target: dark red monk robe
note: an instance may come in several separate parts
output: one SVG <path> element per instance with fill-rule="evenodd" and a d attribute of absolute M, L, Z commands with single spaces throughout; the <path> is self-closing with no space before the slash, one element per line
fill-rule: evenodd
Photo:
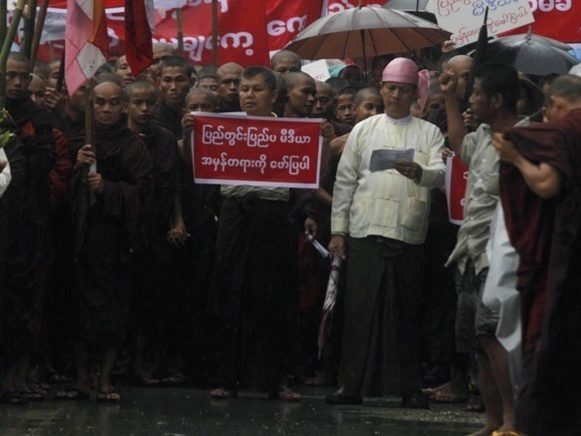
<path fill-rule="evenodd" d="M 532 162 L 549 164 L 559 172 L 562 184 L 560 194 L 549 200 L 544 200 L 529 189 L 518 169 L 511 165 L 503 164 L 501 168 L 501 199 L 505 213 L 507 229 L 512 242 L 520 257 L 518 289 L 522 292 L 524 349 L 523 380 L 517 404 L 517 423 L 519 430 L 529 435 L 578 435 L 581 431 L 581 374 L 581 239 L 579 235 L 581 227 L 581 109 L 573 111 L 560 121 L 509 130 L 508 135 L 522 155 Z"/>

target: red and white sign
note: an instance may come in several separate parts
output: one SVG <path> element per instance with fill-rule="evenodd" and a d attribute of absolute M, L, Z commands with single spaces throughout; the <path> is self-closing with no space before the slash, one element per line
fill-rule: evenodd
<path fill-rule="evenodd" d="M 272 118 L 225 114 L 198 113 L 194 113 L 195 119 L 194 129 L 192 133 L 192 156 L 195 182 L 203 184 L 223 184 L 299 188 L 318 188 L 321 158 L 322 140 L 320 133 L 321 119 Z"/>
<path fill-rule="evenodd" d="M 464 210 L 466 186 L 468 177 L 468 167 L 461 159 L 456 156 L 447 159 L 446 166 L 446 174 L 445 185 L 449 219 L 451 223 L 458 225 L 462 224 L 464 217 Z"/>

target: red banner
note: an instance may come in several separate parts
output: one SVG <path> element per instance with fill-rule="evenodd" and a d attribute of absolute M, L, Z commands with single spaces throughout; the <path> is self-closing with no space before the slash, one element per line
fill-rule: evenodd
<path fill-rule="evenodd" d="M 203 184 L 220 184 L 304 188 L 318 188 L 319 181 L 322 140 L 320 133 L 320 119 L 271 118 L 223 114 L 196 113 L 194 128 L 192 135 L 192 154 L 195 182 Z"/>
<path fill-rule="evenodd" d="M 456 156 L 447 159 L 446 170 L 446 194 L 448 209 L 448 213 L 450 222 L 458 225 L 462 224 L 464 217 L 464 211 L 466 184 L 468 177 L 468 167 L 461 159 Z"/>
<path fill-rule="evenodd" d="M 266 25 L 265 0 L 254 1 L 251 8 L 244 4 L 244 0 L 219 0 L 218 5 L 218 26 L 219 32 L 218 49 L 218 63 L 236 62 L 244 66 L 269 64 L 268 43 Z M 207 0 L 187 0 L 186 5 L 182 10 L 183 15 L 184 45 L 185 57 L 195 64 L 210 64 L 212 59 L 212 2 Z M 154 38 L 155 42 L 169 42 L 177 46 L 177 26 L 174 10 L 167 12 L 157 24 Z"/>
<path fill-rule="evenodd" d="M 327 9 L 330 14 L 344 11 L 344 10 L 356 8 L 360 4 L 364 6 L 374 5 L 381 6 L 385 3 L 385 1 L 377 0 L 363 0 L 359 3 L 359 0 L 328 0 L 328 9 Z"/>
<path fill-rule="evenodd" d="M 307 26 L 320 17 L 323 4 L 323 0 L 296 0 L 292 1 L 286 0 L 269 0 L 266 5 L 267 31 L 269 38 L 269 50 L 277 50 L 285 46 L 294 37 Z"/>
<path fill-rule="evenodd" d="M 577 43 L 581 42 L 581 0 L 528 0 L 535 19 L 535 21 L 532 26 L 533 33 L 555 39 L 564 42 L 573 43 Z M 510 32 L 510 34 L 526 33 L 527 29 L 525 26 Z"/>

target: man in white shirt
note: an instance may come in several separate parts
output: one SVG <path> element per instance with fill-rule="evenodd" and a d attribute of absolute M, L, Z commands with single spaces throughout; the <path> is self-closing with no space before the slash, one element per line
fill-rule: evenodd
<path fill-rule="evenodd" d="M 409 107 L 428 86 L 413 60 L 398 58 L 389 63 L 383 72 L 381 93 L 385 107 L 385 113 L 368 118 L 355 126 L 345 147 L 339 166 L 335 183 L 331 222 L 332 237 L 329 248 L 333 254 L 348 258 L 346 287 L 344 301 L 345 315 L 339 391 L 327 397 L 327 402 L 334 404 L 360 404 L 363 396 L 375 396 L 394 392 L 401 394 L 403 407 L 428 408 L 428 401 L 421 393 L 421 375 L 419 353 L 418 310 L 418 294 L 420 287 L 421 244 L 425 241 L 430 204 L 429 190 L 443 184 L 445 168 L 440 155 L 445 140 L 436 126 L 411 116 Z M 391 169 L 385 151 L 403 151 L 413 151 L 413 161 L 399 161 Z"/>

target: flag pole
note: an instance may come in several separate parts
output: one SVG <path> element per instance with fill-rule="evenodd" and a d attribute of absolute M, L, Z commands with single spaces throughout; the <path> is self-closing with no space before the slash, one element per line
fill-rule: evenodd
<path fill-rule="evenodd" d="M 90 166 L 89 172 L 97 172 L 96 157 L 96 146 L 95 141 L 96 137 L 95 130 L 94 107 L 93 105 L 94 97 L 94 91 L 95 81 L 92 77 L 88 82 L 88 88 L 85 95 L 85 144 L 91 144 L 92 150 L 95 156 L 95 163 Z M 96 202 L 96 196 L 94 192 L 90 190 L 90 205 L 94 205 Z"/>
<path fill-rule="evenodd" d="M 212 65 L 218 67 L 218 0 L 212 0 Z"/>
<path fill-rule="evenodd" d="M 61 57 L 61 61 L 59 65 L 58 78 L 57 76 L 56 89 L 57 93 L 60 95 L 63 89 L 64 82 L 65 62 L 65 55 L 66 51 L 64 49 Z"/>
<path fill-rule="evenodd" d="M 24 38 L 23 45 L 21 48 L 21 52 L 31 61 L 31 57 L 32 41 L 34 36 L 35 28 L 36 14 L 37 4 L 37 0 L 28 0 L 27 4 L 28 6 L 28 12 L 27 16 L 24 16 Z"/>
<path fill-rule="evenodd" d="M 36 61 L 38 51 L 46 17 L 49 0 L 42 0 L 38 15 L 36 22 L 36 26 L 34 32 L 34 36 L 32 40 L 30 57 L 32 68 L 34 68 Z"/>
<path fill-rule="evenodd" d="M 13 16 L 12 21 L 4 39 L 0 53 L 0 108 L 4 108 L 6 101 L 6 91 L 5 93 L 6 84 L 5 80 L 6 76 L 6 62 L 12 46 L 12 43 L 16 34 L 18 27 L 24 8 L 25 0 L 18 0 L 13 12 Z M 0 18 L 6 21 L 6 16 Z M 5 6 L 6 2 L 7 1 L 2 0 Z"/>
<path fill-rule="evenodd" d="M 4 41 L 6 36 L 7 28 L 7 0 L 0 0 L 0 41 Z"/>
<path fill-rule="evenodd" d="M 473 61 L 468 83 L 464 98 L 464 107 L 468 109 L 469 103 L 469 98 L 472 93 L 474 85 L 474 72 L 483 64 L 485 60 L 488 42 L 488 29 L 487 25 L 489 9 L 490 8 L 486 7 L 484 17 L 483 23 L 479 31 L 478 39 L 476 45 L 473 56 Z"/>
<path fill-rule="evenodd" d="M 184 55 L 184 45 L 183 22 L 183 15 L 182 8 L 178 8 L 176 12 L 177 28 L 178 50 L 178 55 L 183 57 Z"/>

